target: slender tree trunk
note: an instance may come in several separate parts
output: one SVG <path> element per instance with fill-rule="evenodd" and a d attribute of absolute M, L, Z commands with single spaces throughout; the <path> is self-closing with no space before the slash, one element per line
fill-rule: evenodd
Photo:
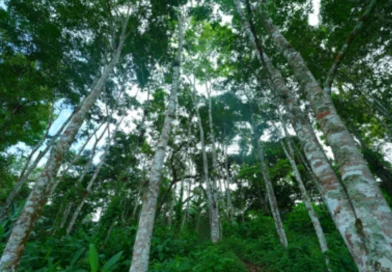
<path fill-rule="evenodd" d="M 231 181 L 229 169 L 228 154 L 228 148 L 226 144 L 225 147 L 225 164 L 226 178 L 224 183 L 225 187 L 226 198 L 227 204 L 227 210 L 228 216 L 231 222 L 232 224 L 233 222 L 233 210 L 231 196 L 231 191 L 230 187 Z"/>
<path fill-rule="evenodd" d="M 112 230 L 116 222 L 114 219 L 113 221 L 110 225 L 110 226 L 107 231 L 105 236 L 104 241 L 102 245 L 102 248 L 106 248 L 105 247 L 110 236 Z"/>
<path fill-rule="evenodd" d="M 141 194 L 141 186 L 139 186 L 137 195 L 135 201 L 132 213 L 132 216 L 130 216 L 134 219 L 136 219 L 136 214 L 139 204 L 139 197 Z"/>
<path fill-rule="evenodd" d="M 126 38 L 126 27 L 128 23 L 129 15 L 123 24 L 122 31 L 120 38 L 119 44 L 113 55 L 112 59 L 104 69 L 99 79 L 92 89 L 90 93 L 73 117 L 69 124 L 60 138 L 59 142 L 54 146 L 44 169 L 41 175 L 36 182 L 13 229 L 0 261 L 0 272 L 11 272 L 16 270 L 25 245 L 32 230 L 46 202 L 63 159 L 63 157 L 71 145 L 78 131 L 82 125 L 89 110 L 95 103 L 102 91 L 104 85 L 112 71 L 119 61 L 121 52 Z"/>
<path fill-rule="evenodd" d="M 176 195 L 175 193 L 176 189 L 176 185 L 174 185 L 172 189 L 172 195 L 169 210 L 168 223 L 168 227 L 170 231 L 172 228 L 173 220 L 174 208 Z"/>
<path fill-rule="evenodd" d="M 263 148 L 259 141 L 259 137 L 257 137 L 257 133 L 255 129 L 255 125 L 252 120 L 252 125 L 253 129 L 254 139 L 257 150 L 260 163 L 261 172 L 265 183 L 265 187 L 267 195 L 275 225 L 280 241 L 284 247 L 287 247 L 288 245 L 287 239 L 284 228 L 281 218 L 279 210 L 274 191 L 273 186 L 268 173 L 268 167 L 265 161 L 264 155 Z"/>
<path fill-rule="evenodd" d="M 208 114 L 209 118 L 210 138 L 212 153 L 212 162 L 213 170 L 211 174 L 212 178 L 212 184 L 211 188 L 212 198 L 212 214 L 211 236 L 213 243 L 218 242 L 221 237 L 221 234 L 219 230 L 220 222 L 219 216 L 218 193 L 217 181 L 218 177 L 218 165 L 216 149 L 215 141 L 215 137 L 213 125 L 212 110 L 212 103 L 210 93 L 211 91 L 206 84 L 206 88 L 208 96 Z M 197 108 L 197 112 L 199 123 L 199 127 L 202 131 L 202 125 L 199 112 Z M 202 142 L 203 156 L 203 162 L 204 160 L 204 152 L 206 156 L 205 146 Z M 204 137 L 204 130 L 203 132 L 203 139 Z M 207 166 L 207 172 L 208 170 L 208 163 Z"/>
<path fill-rule="evenodd" d="M 19 175 L 18 181 L 20 181 L 23 177 L 30 164 L 31 160 L 32 159 L 34 155 L 38 150 L 44 143 L 48 137 L 50 129 L 53 123 L 53 112 L 54 114 L 53 103 L 52 105 L 52 109 L 51 109 L 49 118 L 45 133 L 44 134 L 42 138 L 40 140 L 32 150 L 28 157 L 27 157 L 25 165 L 21 172 L 20 177 Z"/>
<path fill-rule="evenodd" d="M 209 212 L 211 239 L 213 243 L 217 243 L 220 237 L 219 224 L 219 216 L 218 203 L 215 192 L 214 188 L 214 184 L 211 180 L 209 176 L 208 164 L 208 160 L 206 151 L 205 146 L 205 141 L 204 130 L 198 107 L 196 101 L 196 97 L 194 100 L 196 114 L 198 119 L 201 147 L 202 151 L 203 165 L 204 180 L 206 184 L 207 190 L 206 189 Z"/>
<path fill-rule="evenodd" d="M 180 232 L 182 232 L 188 220 L 190 207 L 191 191 L 191 179 L 189 179 L 189 184 L 187 188 L 187 201 L 185 211 L 183 216 L 181 225 Z"/>
<path fill-rule="evenodd" d="M 293 48 L 265 12 L 262 17 L 263 24 L 279 51 L 285 56 L 297 79 L 303 86 L 309 102 L 332 150 L 341 174 L 342 181 L 345 186 L 356 216 L 356 220 L 349 223 L 354 230 L 361 238 L 357 247 L 362 247 L 362 254 L 352 254 L 360 271 L 373 271 L 392 270 L 392 227 L 392 212 L 366 163 L 353 138 L 340 118 L 332 101 L 330 94 L 322 89 L 305 63 L 300 53 Z"/>
<path fill-rule="evenodd" d="M 91 139 L 99 130 L 105 123 L 103 122 L 88 136 L 86 140 L 70 163 L 61 174 L 61 177 L 57 179 L 60 180 L 61 180 L 64 175 L 68 172 L 71 166 L 76 164 L 80 158 L 87 145 L 90 141 Z M 98 138 L 101 139 L 101 137 Z M 98 140 L 97 138 L 96 141 Z M 95 147 L 95 144 L 94 145 Z"/>
<path fill-rule="evenodd" d="M 335 76 L 337 72 L 339 66 L 351 45 L 356 37 L 360 32 L 363 28 L 365 24 L 365 22 L 368 18 L 370 14 L 374 9 L 376 5 L 377 1 L 378 0 L 371 0 L 365 11 L 360 18 L 354 28 L 349 35 L 345 43 L 341 48 L 338 54 L 335 59 L 333 64 L 330 69 L 327 75 L 327 78 L 324 85 L 324 90 L 327 92 L 331 93 L 332 84 Z"/>
<path fill-rule="evenodd" d="M 74 204 L 74 201 L 70 201 L 65 210 L 64 211 L 61 221 L 59 229 L 60 227 L 60 229 L 64 228 L 66 221 L 68 218 Z"/>
<path fill-rule="evenodd" d="M 284 132 L 284 135 L 286 139 L 286 143 L 289 150 L 287 150 L 282 140 L 281 145 L 284 152 L 290 164 L 300 189 L 302 197 L 316 233 L 319 243 L 321 251 L 325 254 L 328 248 L 325 236 L 318 217 L 312 206 L 311 200 L 309 197 L 301 176 L 296 164 L 294 155 L 294 151 L 290 137 L 289 132 L 288 134 L 287 128 L 282 116 L 279 111 L 279 115 Z M 326 264 L 329 269 L 329 258 L 325 255 Z"/>
<path fill-rule="evenodd" d="M 283 142 L 280 142 L 285 154 L 289 161 L 300 189 L 303 200 L 316 233 L 321 250 L 324 255 L 328 248 L 324 233 L 317 215 L 313 208 L 311 201 L 307 193 L 307 191 L 295 162 L 293 156 L 294 154 L 292 150 L 291 143 L 288 141 L 286 141 L 289 147 L 290 153 L 287 150 Z M 325 256 L 326 262 L 327 267 L 329 267 L 329 260 L 327 256 Z"/>
<path fill-rule="evenodd" d="M 116 127 L 112 135 L 110 135 L 110 130 L 108 125 L 107 127 L 109 136 L 108 137 L 108 141 L 103 154 L 100 161 L 95 170 L 94 173 L 87 186 L 86 191 L 80 203 L 77 207 L 73 214 L 69 223 L 66 230 L 66 235 L 70 234 L 77 219 L 82 210 L 83 207 L 91 191 L 91 189 L 95 182 L 97 178 L 100 171 L 104 165 L 106 156 L 108 154 L 111 143 L 111 142 L 119 128 L 120 124 L 122 123 L 122 119 L 121 119 L 116 126 Z M 91 160 L 91 164 L 94 156 L 92 156 Z M 106 129 L 105 130 L 100 137 L 105 133 Z M 101 139 L 97 139 L 96 144 L 97 142 Z M 81 179 L 80 182 L 84 179 Z"/>
<path fill-rule="evenodd" d="M 132 262 L 131 263 L 130 272 L 144 272 L 148 270 L 148 266 L 151 240 L 155 217 L 156 207 L 159 190 L 159 186 L 163 164 L 166 153 L 166 148 L 170 137 L 171 129 L 171 125 L 174 118 L 176 106 L 177 92 L 179 85 L 180 70 L 183 39 L 183 33 L 182 20 L 181 16 L 178 16 L 178 26 L 179 30 L 178 41 L 178 52 L 173 67 L 173 78 L 169 101 L 161 134 L 151 167 L 148 187 L 143 198 L 143 203 L 138 225 L 138 229 L 133 250 Z"/>
<path fill-rule="evenodd" d="M 91 150 L 91 154 L 89 160 L 84 166 L 82 170 L 82 172 L 78 179 L 78 180 L 74 185 L 75 187 L 80 185 L 83 181 L 89 170 L 93 162 L 93 160 L 95 156 L 98 143 L 99 143 L 105 134 L 106 130 L 110 129 L 109 128 L 110 123 L 108 122 L 106 127 L 99 137 L 97 139 L 97 136 L 94 144 Z M 50 191 L 49 196 L 53 196 L 54 193 L 57 187 L 63 179 L 63 178 L 69 170 L 72 164 L 75 164 L 79 158 L 81 154 L 81 152 L 89 141 L 89 139 L 79 151 L 77 155 L 72 161 L 70 166 L 63 172 L 61 176 L 57 178 L 55 182 Z M 96 134 L 99 129 L 97 129 L 94 133 L 95 136 Z M 100 128 L 105 123 L 103 123 L 98 127 Z M 70 189 L 68 189 L 69 193 Z"/>
<path fill-rule="evenodd" d="M 57 139 L 66 126 L 70 121 L 73 115 L 73 113 L 64 123 L 58 131 L 48 143 L 43 151 L 40 151 L 37 157 L 32 164 L 28 168 L 28 163 L 26 163 L 25 169 L 20 176 L 17 183 L 11 192 L 8 196 L 5 203 L 0 211 L 0 223 L 4 220 L 6 215 L 14 200 L 20 192 L 31 174 L 36 168 L 38 164 L 41 160 L 47 153 L 55 143 Z M 32 158 L 33 153 L 32 151 L 31 156 Z M 31 158 L 27 160 L 30 162 Z M 41 143 L 39 146 L 43 145 Z"/>

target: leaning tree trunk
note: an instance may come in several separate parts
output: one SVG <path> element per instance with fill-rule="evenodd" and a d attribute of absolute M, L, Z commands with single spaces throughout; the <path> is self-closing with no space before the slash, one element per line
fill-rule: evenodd
<path fill-rule="evenodd" d="M 54 114 L 53 103 L 52 106 L 49 117 L 47 126 L 45 132 L 43 136 L 40 140 L 35 146 L 32 150 L 29 155 L 26 159 L 26 162 L 22 170 L 18 179 L 19 182 L 23 177 L 27 170 L 34 155 L 38 150 L 44 143 L 48 137 L 49 136 L 49 132 L 52 126 L 53 122 L 53 112 Z M 61 127 L 64 128 L 64 127 L 65 126 Z M 62 130 L 61 128 L 60 131 Z"/>
<path fill-rule="evenodd" d="M 22 172 L 17 183 L 13 189 L 8 196 L 5 203 L 0 211 L 0 222 L 2 222 L 7 214 L 8 211 L 17 195 L 18 195 L 31 174 L 36 168 L 38 164 L 55 143 L 57 139 L 66 126 L 72 118 L 73 113 L 64 123 L 57 132 L 47 144 L 44 150 L 39 152 L 33 163 L 29 167 L 29 163 L 31 160 L 31 158 L 35 152 L 35 150 L 31 153 L 27 162 L 25 168 Z M 43 142 L 38 145 L 41 146 Z"/>
<path fill-rule="evenodd" d="M 295 77 L 303 86 L 309 102 L 332 150 L 341 174 L 341 178 L 353 207 L 356 219 L 346 223 L 361 239 L 357 241 L 355 246 L 361 248 L 362 254 L 353 254 L 354 259 L 360 271 L 375 271 L 392 270 L 392 227 L 392 212 L 366 163 L 353 138 L 340 118 L 332 101 L 330 94 L 322 89 L 307 66 L 300 53 L 293 48 L 265 12 L 262 17 L 263 24 L 277 48 L 283 55 L 294 72 Z"/>
<path fill-rule="evenodd" d="M 66 235 L 70 234 L 77 219 L 83 208 L 89 194 L 90 194 L 92 186 L 93 186 L 105 162 L 105 159 L 109 151 L 111 141 L 115 135 L 118 130 L 122 120 L 120 120 L 117 125 L 111 137 L 110 134 L 110 129 L 111 128 L 107 127 L 109 136 L 108 137 L 108 142 L 106 146 L 103 154 L 100 161 L 95 170 L 94 173 L 87 186 L 86 191 L 82 199 L 77 207 L 74 212 L 68 225 L 66 229 Z M 92 162 L 94 157 L 93 153 L 92 156 L 90 160 Z M 99 140 L 101 139 L 97 139 L 96 144 Z M 82 181 L 81 179 L 80 182 Z"/>
<path fill-rule="evenodd" d="M 286 148 L 283 142 L 281 142 L 281 145 L 285 154 L 289 161 L 295 177 L 298 183 L 305 206 L 307 210 L 317 236 L 321 251 L 324 255 L 328 249 L 328 248 L 324 233 L 317 215 L 313 208 L 311 201 L 307 193 L 307 191 L 295 162 L 294 159 L 294 154 L 292 149 L 291 144 L 288 139 L 286 142 L 289 148 L 290 153 Z M 325 256 L 326 262 L 327 267 L 329 267 L 329 260 L 327 256 Z"/>
<path fill-rule="evenodd" d="M 323 199 L 327 206 L 336 226 L 344 240 L 351 254 L 356 261 L 360 263 L 361 256 L 366 256 L 366 251 L 362 245 L 362 237 L 357 231 L 355 225 L 356 219 L 356 215 L 349 200 L 344 188 L 332 168 L 314 132 L 311 124 L 308 118 L 301 110 L 299 106 L 296 102 L 297 100 L 295 96 L 286 85 L 282 75 L 273 65 L 265 52 L 262 52 L 261 46 L 257 38 L 240 7 L 237 1 L 236 7 L 241 16 L 244 28 L 256 52 L 258 58 L 262 65 L 265 65 L 270 76 L 272 87 L 284 105 L 296 132 L 302 143 L 306 157 L 311 164 L 312 171 L 316 177 L 318 182 L 318 187 Z"/>
<path fill-rule="evenodd" d="M 302 198 L 304 202 L 315 231 L 317 236 L 321 251 L 324 255 L 327 267 L 330 271 L 329 258 L 325 254 L 328 249 L 327 242 L 321 225 L 318 217 L 312 205 L 311 200 L 308 195 L 307 191 L 295 161 L 295 155 L 290 136 L 287 130 L 286 124 L 282 117 L 279 111 L 279 115 L 284 132 L 284 135 L 286 139 L 286 143 L 289 150 L 287 150 L 282 140 L 281 145 L 284 152 L 287 158 L 288 159 L 301 192 Z"/>
<path fill-rule="evenodd" d="M 173 121 L 176 107 L 177 92 L 179 85 L 180 70 L 183 41 L 183 29 L 181 16 L 179 16 L 178 25 L 179 34 L 178 37 L 178 50 L 176 59 L 173 65 L 173 77 L 169 101 L 161 134 L 155 154 L 151 165 L 148 188 L 145 193 L 142 208 L 139 219 L 138 228 L 134 246 L 131 266 L 129 272 L 145 272 L 148 268 L 149 256 L 151 240 L 155 217 L 157 200 L 159 191 L 159 186 L 163 164 L 166 153 L 166 149 L 170 136 L 172 121 Z"/>
<path fill-rule="evenodd" d="M 284 247 L 288 247 L 288 243 L 284 227 L 281 218 L 278 206 L 273 187 L 272 183 L 270 179 L 268 171 L 268 167 L 265 161 L 263 148 L 259 141 L 259 137 L 257 135 L 256 129 L 252 116 L 252 124 L 255 146 L 257 148 L 258 158 L 260 162 L 260 167 L 264 182 L 265 182 L 265 188 L 270 206 L 271 211 L 275 224 L 275 225 L 280 241 Z"/>
<path fill-rule="evenodd" d="M 128 23 L 129 15 L 123 22 L 121 34 L 118 46 L 115 51 L 111 60 L 104 69 L 99 79 L 93 87 L 90 93 L 83 102 L 79 109 L 75 114 L 64 132 L 61 136 L 59 141 L 53 148 L 43 171 L 37 180 L 13 229 L 0 261 L 0 272 L 8 272 L 16 271 L 26 243 L 33 228 L 40 215 L 43 208 L 47 201 L 49 193 L 53 185 L 58 171 L 61 165 L 64 156 L 70 147 L 78 131 L 82 125 L 86 117 L 89 110 L 94 104 L 103 90 L 103 86 L 116 65 L 119 61 L 121 52 L 126 38 L 126 27 Z"/>

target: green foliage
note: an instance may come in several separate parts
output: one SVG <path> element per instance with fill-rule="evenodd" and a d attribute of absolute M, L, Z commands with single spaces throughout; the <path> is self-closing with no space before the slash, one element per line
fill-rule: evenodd
<path fill-rule="evenodd" d="M 89 261 L 91 269 L 91 272 L 98 272 L 99 262 L 99 258 L 97 250 L 94 244 L 90 244 L 89 247 Z"/>

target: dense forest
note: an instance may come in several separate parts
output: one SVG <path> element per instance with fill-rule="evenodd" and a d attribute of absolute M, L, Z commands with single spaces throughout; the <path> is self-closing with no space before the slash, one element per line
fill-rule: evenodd
<path fill-rule="evenodd" d="M 392 35 L 392 0 L 101 0 L 2 0 L 0 6 L 0 272 L 33 271 L 47 272 L 176 271 L 216 272 L 233 271 L 270 272 L 335 271 L 392 272 Z"/>

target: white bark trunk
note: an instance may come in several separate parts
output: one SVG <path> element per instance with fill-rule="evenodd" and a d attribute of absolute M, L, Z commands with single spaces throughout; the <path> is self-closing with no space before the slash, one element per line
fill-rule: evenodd
<path fill-rule="evenodd" d="M 172 120 L 173 122 L 176 107 L 177 93 L 179 85 L 182 48 L 183 44 L 183 32 L 182 19 L 179 15 L 178 26 L 179 30 L 178 41 L 178 52 L 173 67 L 173 77 L 171 90 L 169 99 L 169 103 L 167 108 L 163 127 L 156 151 L 151 165 L 148 188 L 143 198 L 143 203 L 138 225 L 138 229 L 133 250 L 132 262 L 131 263 L 130 272 L 146 272 L 148 268 L 149 257 L 151 240 L 155 217 L 156 207 L 159 190 L 159 186 L 163 164 L 166 153 L 166 148 L 170 137 Z"/>
<path fill-rule="evenodd" d="M 260 48 L 256 45 L 256 40 L 237 0 L 237 10 L 240 14 L 243 22 L 243 26 L 256 51 L 257 56 L 261 63 L 265 65 L 271 77 L 271 81 L 274 89 L 278 96 L 282 101 L 288 113 L 295 130 L 304 147 L 304 151 L 307 158 L 311 163 L 312 171 L 316 176 L 322 196 L 336 225 L 352 255 L 356 262 L 361 266 L 362 261 L 360 256 L 366 256 L 366 251 L 362 245 L 362 237 L 356 230 L 355 224 L 356 220 L 356 216 L 351 204 L 340 182 L 330 164 L 320 144 L 319 143 L 307 116 L 304 115 L 296 103 L 296 98 L 287 87 L 281 74 L 272 64 L 265 52 L 261 52 Z"/>
<path fill-rule="evenodd" d="M 289 161 L 293 171 L 295 177 L 298 183 L 305 206 L 307 210 L 317 236 L 321 251 L 324 253 L 328 250 L 328 248 L 324 233 L 317 215 L 313 208 L 311 201 L 307 193 L 307 191 L 295 162 L 294 158 L 294 154 L 291 145 L 290 140 L 286 141 L 289 148 L 290 152 L 287 150 L 283 142 L 281 140 L 281 145 L 283 149 L 285 154 Z M 327 267 L 329 268 L 329 261 L 328 256 L 324 255 L 326 262 Z"/>
<path fill-rule="evenodd" d="M 288 149 L 287 151 L 282 139 L 281 144 L 282 148 L 290 164 L 293 171 L 295 177 L 298 183 L 305 206 L 307 210 L 312 223 L 315 230 L 322 253 L 325 253 L 328 249 L 328 247 L 324 233 L 318 217 L 316 213 L 313 208 L 311 200 L 309 197 L 301 176 L 296 164 L 295 159 L 294 151 L 290 137 L 290 136 L 287 130 L 286 124 L 279 111 L 279 115 L 284 132 Z M 329 258 L 325 255 L 326 264 L 329 270 Z"/>
<path fill-rule="evenodd" d="M 89 110 L 95 103 L 102 91 L 104 85 L 112 71 L 119 61 L 121 52 L 126 38 L 125 34 L 129 16 L 128 16 L 123 25 L 118 47 L 114 53 L 112 59 L 104 69 L 101 76 L 74 116 L 65 130 L 57 144 L 53 147 L 49 158 L 41 175 L 36 182 L 13 229 L 0 261 L 0 272 L 12 272 L 16 270 L 25 245 L 32 230 L 47 200 L 49 194 L 54 183 L 56 176 L 65 154 L 71 145 Z"/>
<path fill-rule="evenodd" d="M 200 137 L 201 147 L 202 151 L 203 165 L 204 180 L 206 184 L 206 189 L 208 206 L 209 210 L 210 228 L 211 239 L 213 243 L 218 243 L 220 236 L 219 219 L 219 215 L 218 202 L 216 196 L 214 192 L 214 185 L 209 176 L 208 161 L 205 145 L 205 141 L 204 130 L 201 119 L 197 103 L 196 102 L 194 97 L 194 105 L 198 122 Z M 196 92 L 195 86 L 194 91 Z"/>
<path fill-rule="evenodd" d="M 360 239 L 347 244 L 360 271 L 373 271 L 392 270 L 392 228 L 388 227 L 392 225 L 392 213 L 376 182 L 354 140 L 339 116 L 328 92 L 324 92 L 306 65 L 300 53 L 295 50 L 272 22 L 267 13 L 263 13 L 262 22 L 279 51 L 283 54 L 298 80 L 303 86 L 309 102 L 332 150 L 341 174 L 342 182 L 345 186 L 355 214 L 355 221 L 342 222 L 349 231 L 349 240 L 354 234 Z"/>
<path fill-rule="evenodd" d="M 263 148 L 259 142 L 259 139 L 255 139 L 259 157 L 261 170 L 262 174 L 265 184 L 266 191 L 268 198 L 275 225 L 280 241 L 284 247 L 288 247 L 288 243 L 283 224 L 281 218 L 279 210 L 274 191 L 273 186 L 268 173 L 268 167 L 265 161 L 264 156 Z"/>

